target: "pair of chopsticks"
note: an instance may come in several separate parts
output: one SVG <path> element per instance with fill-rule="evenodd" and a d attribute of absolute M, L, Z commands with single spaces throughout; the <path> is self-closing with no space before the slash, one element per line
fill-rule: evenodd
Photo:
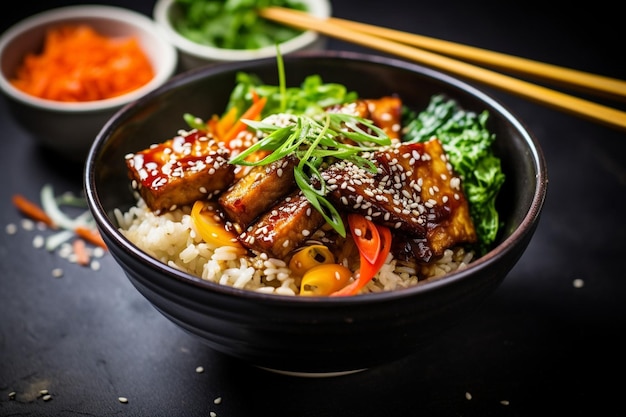
<path fill-rule="evenodd" d="M 261 17 L 301 29 L 315 31 L 321 34 L 364 46 L 418 62 L 458 76 L 467 78 L 570 114 L 614 128 L 626 130 L 626 112 L 570 95 L 458 60 L 450 56 L 552 82 L 581 91 L 611 98 L 626 98 L 626 81 L 553 65 L 424 36 L 338 18 L 319 18 L 301 11 L 279 7 L 268 7 L 258 11 Z"/>

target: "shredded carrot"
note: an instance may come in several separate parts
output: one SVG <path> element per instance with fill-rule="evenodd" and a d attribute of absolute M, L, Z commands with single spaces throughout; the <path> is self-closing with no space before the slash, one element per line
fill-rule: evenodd
<path fill-rule="evenodd" d="M 95 229 L 91 229 L 86 227 L 78 226 L 75 230 L 76 235 L 95 245 L 99 246 L 107 250 L 107 247 L 99 232 Z"/>
<path fill-rule="evenodd" d="M 229 111 L 220 118 L 215 127 L 217 132 L 218 137 L 220 138 L 224 137 L 231 128 L 235 124 L 238 111 L 237 107 L 232 106 Z"/>
<path fill-rule="evenodd" d="M 86 247 L 85 240 L 78 238 L 73 241 L 73 250 L 76 257 L 76 262 L 80 265 L 88 265 L 90 261 L 90 257 Z"/>
<path fill-rule="evenodd" d="M 55 229 L 58 227 L 54 222 L 48 215 L 40 206 L 24 197 L 25 196 L 19 194 L 15 194 L 12 198 L 13 203 L 17 209 L 27 216 L 34 220 L 42 222 L 48 226 Z"/>
<path fill-rule="evenodd" d="M 213 134 L 218 140 L 220 136 L 218 127 L 220 120 L 219 116 L 217 114 L 213 114 L 210 119 L 208 119 L 206 123 L 207 126 L 207 130 Z"/>
<path fill-rule="evenodd" d="M 248 126 L 241 120 L 244 119 L 254 120 L 259 118 L 264 107 L 267 101 L 267 97 L 265 96 L 253 102 L 249 108 L 241 115 L 240 119 L 236 121 L 224 136 L 223 139 L 224 141 L 228 142 L 236 138 L 239 133 L 245 130 Z"/>
<path fill-rule="evenodd" d="M 98 100 L 114 97 L 136 89 L 150 81 L 154 76 L 154 71 L 150 62 L 135 37 L 111 38 L 101 35 L 87 25 L 66 25 L 50 29 L 47 33 L 42 53 L 38 55 L 33 53 L 27 55 L 18 69 L 15 78 L 11 81 L 15 87 L 31 95 L 50 100 L 69 102 L 78 102 Z"/>

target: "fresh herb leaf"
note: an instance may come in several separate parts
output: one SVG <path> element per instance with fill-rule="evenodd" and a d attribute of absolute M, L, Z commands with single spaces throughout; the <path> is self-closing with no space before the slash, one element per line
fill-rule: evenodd
<path fill-rule="evenodd" d="M 248 108 L 253 101 L 252 90 L 260 97 L 267 97 L 267 102 L 262 113 L 262 118 L 272 114 L 283 113 L 314 115 L 322 113 L 328 107 L 352 102 L 359 98 L 355 91 L 350 91 L 343 85 L 335 83 L 324 83 L 320 75 L 311 75 L 306 77 L 299 87 L 284 87 L 284 77 L 281 77 L 281 85 L 272 85 L 264 84 L 262 80 L 254 74 L 241 72 L 236 75 L 236 85 L 232 92 L 225 110 L 228 111 L 232 106 L 241 109 Z"/>
<path fill-rule="evenodd" d="M 190 128 L 200 130 L 204 130 L 206 129 L 206 125 L 204 121 L 204 120 L 189 113 L 186 113 L 182 115 L 184 120 Z"/>

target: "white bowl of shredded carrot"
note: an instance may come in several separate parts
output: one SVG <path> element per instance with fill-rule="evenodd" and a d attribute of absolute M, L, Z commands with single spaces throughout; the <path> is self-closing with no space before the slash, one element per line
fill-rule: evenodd
<path fill-rule="evenodd" d="M 178 61 L 177 52 L 149 17 L 129 9 L 99 5 L 80 5 L 51 9 L 31 16 L 11 26 L 0 36 L 0 86 L 17 121 L 43 146 L 70 160 L 82 161 L 97 134 L 111 116 L 124 106 L 160 86 L 175 73 Z"/>

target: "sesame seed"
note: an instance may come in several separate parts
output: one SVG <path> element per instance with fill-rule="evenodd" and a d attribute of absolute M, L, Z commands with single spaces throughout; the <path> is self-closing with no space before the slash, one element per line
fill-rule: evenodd
<path fill-rule="evenodd" d="M 44 401 L 48 401 L 52 398 L 51 395 L 47 394 L 45 396 L 44 394 L 42 398 Z"/>
<path fill-rule="evenodd" d="M 33 242 L 33 247 L 38 248 L 40 248 L 44 246 L 45 242 L 45 240 L 43 236 L 38 235 L 34 237 Z"/>
<path fill-rule="evenodd" d="M 465 397 L 467 400 L 471 400 L 472 398 L 472 397 L 471 393 L 467 392 L 465 393 Z"/>
<path fill-rule="evenodd" d="M 128 399 L 125 397 L 118 397 L 118 401 L 121 403 L 125 404 L 128 403 Z"/>
<path fill-rule="evenodd" d="M 574 279 L 573 282 L 573 286 L 576 288 L 582 288 L 584 285 L 584 281 L 581 279 Z"/>
<path fill-rule="evenodd" d="M 500 404 L 507 406 L 510 404 L 508 400 L 504 400 L 500 401 Z"/>
<path fill-rule="evenodd" d="M 198 366 L 198 368 L 197 366 L 195 370 L 196 372 L 197 373 L 202 373 L 204 372 L 204 368 L 202 366 Z"/>
<path fill-rule="evenodd" d="M 52 276 L 56 278 L 59 278 L 63 276 L 63 270 L 60 268 L 54 268 L 52 271 Z"/>
<path fill-rule="evenodd" d="M 213 402 L 215 403 L 213 404 L 220 404 L 222 401 L 222 397 L 219 397 L 215 398 Z"/>

